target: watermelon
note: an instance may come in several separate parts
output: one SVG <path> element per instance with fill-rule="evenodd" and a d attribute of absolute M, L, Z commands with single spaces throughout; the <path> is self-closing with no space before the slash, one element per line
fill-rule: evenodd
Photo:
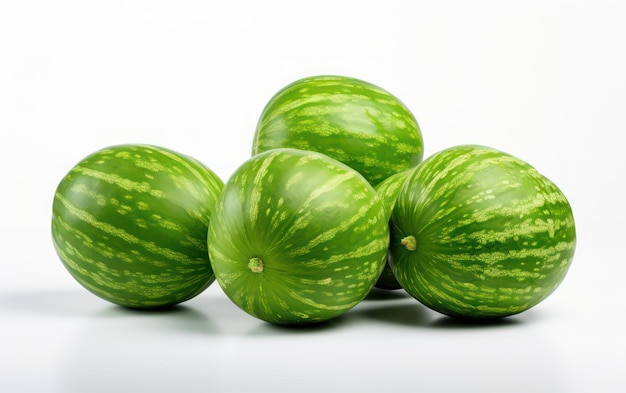
<path fill-rule="evenodd" d="M 387 91 L 370 83 L 350 77 L 321 75 L 301 79 L 288 85 L 275 94 L 266 105 L 257 124 L 252 151 L 253 155 L 276 148 L 293 148 L 320 152 L 349 166 L 360 173 L 374 186 L 386 178 L 416 165 L 423 159 L 423 142 L 420 129 L 414 116 L 400 100 Z"/>
<path fill-rule="evenodd" d="M 206 236 L 210 217 L 223 184 L 215 173 L 195 159 L 161 147 L 146 145 L 117 145 L 100 150 L 83 159 L 71 169 L 58 185 L 53 199 L 52 234 L 55 248 L 62 262 L 72 276 L 85 288 L 101 298 L 118 305 L 135 308 L 153 308 L 169 306 L 188 300 L 199 294 L 213 282 L 215 278 L 209 261 Z"/>
<path fill-rule="evenodd" d="M 211 218 L 208 235 L 209 253 L 216 279 L 227 296 L 239 307 L 252 316 L 270 323 L 286 325 L 307 324 L 325 321 L 339 316 L 355 306 L 370 292 L 382 271 L 389 242 L 389 228 L 382 202 L 373 188 L 361 175 L 347 166 L 320 153 L 287 148 L 281 148 L 258 154 L 241 165 L 226 183 Z"/>
<path fill-rule="evenodd" d="M 384 180 L 375 187 L 375 189 L 383 203 L 387 219 L 389 222 L 400 190 L 412 169 L 409 169 L 393 175 Z M 402 288 L 395 277 L 388 262 L 386 262 L 382 273 L 374 287 L 381 289 L 394 290 Z"/>
<path fill-rule="evenodd" d="M 419 165 L 409 176 L 400 191 L 391 218 L 390 266 L 399 282 L 408 293 L 431 309 L 453 317 L 481 319 L 504 317 L 522 312 L 538 304 L 552 293 L 563 280 L 573 260 L 576 241 L 575 225 L 571 205 L 558 187 L 529 164 L 513 156 L 489 147 L 470 145 L 450 147 L 432 156 Z"/>

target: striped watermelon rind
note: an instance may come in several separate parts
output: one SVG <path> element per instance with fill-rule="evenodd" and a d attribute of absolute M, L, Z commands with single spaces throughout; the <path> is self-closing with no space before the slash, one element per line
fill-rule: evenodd
<path fill-rule="evenodd" d="M 241 165 L 226 183 L 213 214 L 208 232 L 209 254 L 218 283 L 229 298 L 238 306 L 252 316 L 271 323 L 288 325 L 321 322 L 337 317 L 355 306 L 370 292 L 382 270 L 389 242 L 389 227 L 381 201 L 372 187 L 360 174 L 343 164 L 320 153 L 283 148 L 258 154 Z"/>
<path fill-rule="evenodd" d="M 169 306 L 188 300 L 199 294 L 215 280 L 208 256 L 206 237 L 210 216 L 223 184 L 218 176 L 198 160 L 161 147 L 149 145 L 118 145 L 102 149 L 86 157 L 71 169 L 58 185 L 53 200 L 52 233 L 55 248 L 64 266 L 81 285 L 96 295 L 115 304 L 135 308 L 153 308 Z"/>
<path fill-rule="evenodd" d="M 394 174 L 415 166 L 423 159 L 423 143 L 421 131 L 414 116 L 404 103 L 387 91 L 366 81 L 344 76 L 321 75 L 300 79 L 288 85 L 275 94 L 266 105 L 257 124 L 252 150 L 253 155 L 276 148 L 290 148 L 317 151 L 346 164 L 360 173 L 373 185 Z"/>
<path fill-rule="evenodd" d="M 375 189 L 381 199 L 382 200 L 388 222 L 390 219 L 400 190 L 413 168 L 394 174 L 376 185 Z M 394 290 L 402 288 L 395 277 L 391 268 L 388 262 L 386 262 L 382 273 L 374 287 L 381 289 Z"/>
<path fill-rule="evenodd" d="M 390 265 L 398 281 L 407 292 L 430 308 L 451 316 L 465 318 L 496 318 L 520 313 L 536 305 L 550 295 L 564 279 L 573 259 L 576 242 L 575 224 L 571 206 L 561 190 L 552 182 L 527 163 L 513 156 L 488 147 L 471 145 L 463 145 L 450 148 L 433 155 L 418 166 L 407 179 L 400 191 L 391 219 Z"/>

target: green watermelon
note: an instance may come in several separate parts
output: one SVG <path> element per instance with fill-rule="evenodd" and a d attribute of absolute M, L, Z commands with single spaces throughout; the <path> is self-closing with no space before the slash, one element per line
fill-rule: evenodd
<path fill-rule="evenodd" d="M 238 306 L 252 316 L 271 323 L 288 325 L 321 322 L 337 317 L 355 306 L 371 291 L 383 268 L 389 242 L 389 227 L 381 201 L 374 189 L 361 175 L 347 166 L 320 153 L 284 148 L 258 154 L 241 165 L 226 183 L 212 216 L 208 234 L 209 254 L 218 283 L 229 298 Z"/>
<path fill-rule="evenodd" d="M 527 163 L 513 156 L 488 147 L 465 145 L 446 149 L 425 160 L 409 176 L 399 193 L 391 219 L 390 265 L 397 280 L 408 293 L 430 308 L 453 317 L 468 318 L 498 318 L 520 313 L 536 305 L 550 295 L 563 280 L 573 259 L 576 240 L 575 226 L 571 206 L 566 198 L 556 185 Z"/>
<path fill-rule="evenodd" d="M 56 190 L 53 203 L 52 234 L 55 248 L 62 262 L 70 273 L 81 285 L 101 298 L 119 305 L 135 308 L 151 308 L 168 306 L 185 301 L 197 295 L 210 285 L 215 279 L 208 257 L 206 234 L 211 214 L 223 185 L 222 181 L 207 167 L 195 159 L 157 146 L 141 145 L 119 145 L 100 150 L 81 160 L 61 181 Z"/>
<path fill-rule="evenodd" d="M 276 148 L 293 148 L 321 152 L 349 166 L 359 172 L 373 185 L 396 173 L 417 165 L 423 157 L 423 142 L 420 129 L 414 116 L 400 100 L 385 90 L 368 82 L 348 77 L 323 75 L 310 77 L 293 82 L 274 95 L 267 104 L 260 117 L 254 137 L 252 155 Z"/>
<path fill-rule="evenodd" d="M 389 222 L 400 190 L 412 169 L 409 169 L 393 175 L 384 180 L 375 187 L 375 189 L 382 201 L 386 214 L 387 219 Z M 401 289 L 402 288 L 393 274 L 389 263 L 385 263 L 384 269 L 375 286 L 377 288 L 391 290 Z"/>

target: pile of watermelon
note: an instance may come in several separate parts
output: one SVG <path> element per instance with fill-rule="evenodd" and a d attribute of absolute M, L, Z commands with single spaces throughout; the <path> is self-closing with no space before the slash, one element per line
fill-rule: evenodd
<path fill-rule="evenodd" d="M 161 147 L 149 145 L 116 145 L 94 152 L 75 165 L 59 183 L 53 199 L 52 232 L 55 248 L 64 266 L 83 287 L 109 302 L 132 308 L 164 308 L 194 298 L 216 280 L 230 300 L 253 317 L 276 324 L 310 324 L 338 317 L 362 301 L 376 287 L 382 290 L 403 290 L 429 308 L 451 317 L 487 320 L 518 314 L 540 303 L 561 284 L 573 260 L 576 237 L 571 205 L 557 186 L 526 162 L 494 148 L 475 145 L 456 145 L 423 159 L 423 136 L 414 115 L 401 101 L 386 90 L 361 80 L 338 76 L 315 76 L 296 81 L 274 94 L 262 112 L 252 140 L 252 155 L 224 183 L 212 170 L 195 158 Z"/>

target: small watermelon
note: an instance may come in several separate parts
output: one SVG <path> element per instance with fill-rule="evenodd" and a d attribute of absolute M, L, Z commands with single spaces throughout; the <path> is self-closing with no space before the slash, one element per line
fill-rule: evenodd
<path fill-rule="evenodd" d="M 382 272 L 389 242 L 389 226 L 383 206 L 373 187 L 358 173 L 347 166 L 320 153 L 286 148 L 281 148 L 258 154 L 241 165 L 226 183 L 212 216 L 208 234 L 209 254 L 218 283 L 229 298 L 238 306 L 252 316 L 271 323 L 288 325 L 321 322 L 337 317 L 355 306 L 370 292 Z"/>
<path fill-rule="evenodd" d="M 254 137 L 252 155 L 276 148 L 293 148 L 320 152 L 345 164 L 359 172 L 374 186 L 388 177 L 418 164 L 423 158 L 423 141 L 421 131 L 413 114 L 399 99 L 387 91 L 368 82 L 350 77 L 321 75 L 300 79 L 283 88 L 270 99 L 260 116 Z"/>
<path fill-rule="evenodd" d="M 56 190 L 53 203 L 52 234 L 56 250 L 65 267 L 80 284 L 101 298 L 119 305 L 135 308 L 152 308 L 169 306 L 193 298 L 210 285 L 215 279 L 208 257 L 206 234 L 213 209 L 224 183 L 206 166 L 192 158 L 161 147 L 146 145 L 118 145 L 99 150 L 80 161 L 61 181 Z"/>
<path fill-rule="evenodd" d="M 536 305 L 550 295 L 564 279 L 573 259 L 576 241 L 574 218 L 570 204 L 560 189 L 552 182 L 527 163 L 506 153 L 484 146 L 464 145 L 449 148 L 434 155 L 423 162 L 412 172 L 400 190 L 391 219 L 390 265 L 397 280 L 407 292 L 430 308 L 451 316 L 463 318 L 489 318 L 504 317 L 522 312 Z"/>

